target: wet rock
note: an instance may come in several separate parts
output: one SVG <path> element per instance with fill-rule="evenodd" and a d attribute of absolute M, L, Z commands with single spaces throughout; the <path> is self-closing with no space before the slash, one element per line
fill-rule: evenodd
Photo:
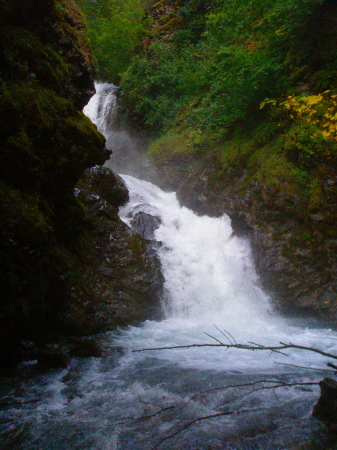
<path fill-rule="evenodd" d="M 56 347 L 45 347 L 47 348 L 42 348 L 36 351 L 35 356 L 39 364 L 44 367 L 49 369 L 54 368 L 56 369 L 61 368 L 66 368 L 68 365 L 68 359 L 66 355 L 60 348 Z"/>
<path fill-rule="evenodd" d="M 98 343 L 94 339 L 77 337 L 72 337 L 68 345 L 69 347 L 69 356 L 82 358 L 95 357 L 102 357 L 103 353 Z"/>
<path fill-rule="evenodd" d="M 160 217 L 151 215 L 140 211 L 135 214 L 130 222 L 134 230 L 138 232 L 142 237 L 148 240 L 154 240 L 154 233 L 161 223 Z"/>
<path fill-rule="evenodd" d="M 109 204 L 115 207 L 118 207 L 126 203 L 129 199 L 129 195 L 126 187 L 122 179 L 108 168 L 101 166 L 96 166 L 86 170 L 82 178 L 82 183 L 84 183 L 99 195 L 102 199 L 106 200 Z"/>
<path fill-rule="evenodd" d="M 119 219 L 117 207 L 111 205 L 112 200 L 109 202 L 102 197 L 108 198 L 105 189 L 103 191 L 101 180 L 104 179 L 104 184 L 112 197 L 120 188 L 119 179 L 108 169 L 95 167 L 87 172 L 77 185 L 77 200 L 82 203 L 89 226 L 88 240 L 80 260 L 76 260 L 74 267 L 76 272 L 73 277 L 72 299 L 68 303 L 63 315 L 62 322 L 65 328 L 70 330 L 71 334 L 87 335 L 111 330 L 119 326 L 138 322 L 146 318 L 158 317 L 160 309 L 159 305 L 163 289 L 163 278 L 158 258 L 148 242 Z M 125 197 L 122 192 L 120 200 Z M 121 190 L 125 189 L 123 184 Z"/>
<path fill-rule="evenodd" d="M 160 175 L 158 184 L 165 189 L 176 190 L 180 202 L 198 213 L 218 217 L 225 213 L 231 217 L 234 232 L 241 236 L 247 236 L 251 242 L 256 268 L 264 288 L 271 296 L 274 302 L 275 308 L 288 315 L 297 316 L 313 317 L 334 322 L 337 317 L 337 248 L 336 229 L 337 217 L 335 205 L 337 197 L 334 183 L 327 183 L 322 206 L 308 211 L 307 195 L 290 188 L 287 182 L 281 180 L 276 189 L 265 185 L 253 178 L 247 167 L 233 169 L 229 167 L 225 172 L 219 161 L 209 153 L 206 161 L 199 161 L 197 156 L 189 153 L 176 155 L 168 153 L 167 159 L 155 164 Z M 322 173 L 322 177 L 331 181 L 336 170 L 330 167 L 328 176 Z"/>
<path fill-rule="evenodd" d="M 319 399 L 313 410 L 313 415 L 327 425 L 331 429 L 337 432 L 337 381 L 328 377 L 326 377 L 319 383 L 321 391 L 321 394 Z"/>
<path fill-rule="evenodd" d="M 0 7 L 1 89 L 0 122 L 0 236 L 0 277 L 1 293 L 0 316 L 0 361 L 8 365 L 27 352 L 19 346 L 22 340 L 44 341 L 44 337 L 63 332 L 59 319 L 72 295 L 70 277 L 87 232 L 83 211 L 79 206 L 73 192 L 76 182 L 86 168 L 105 162 L 109 153 L 105 148 L 105 139 L 81 111 L 94 87 L 92 62 L 84 29 L 85 19 L 73 0 L 24 0 L 3 0 Z"/>

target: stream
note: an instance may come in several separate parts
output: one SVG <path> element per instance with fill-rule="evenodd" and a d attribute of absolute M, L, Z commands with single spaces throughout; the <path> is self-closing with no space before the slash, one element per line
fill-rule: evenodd
<path fill-rule="evenodd" d="M 130 174 L 122 176 L 130 192 L 130 202 L 120 210 L 121 219 L 129 224 L 136 210 L 161 218 L 154 237 L 165 280 L 165 291 L 162 302 L 162 321 L 146 321 L 138 326 L 129 326 L 96 337 L 105 356 L 98 358 L 73 358 L 68 369 L 37 371 L 35 361 L 21 364 L 14 377 L 2 377 L 0 388 L 0 447 L 4 450 L 21 449 L 28 450 L 150 450 L 155 448 L 170 450 L 337 449 L 337 441 L 318 420 L 312 417 L 312 409 L 319 395 L 318 381 L 332 374 L 326 368 L 327 358 L 312 352 L 296 349 L 277 352 L 229 348 L 206 344 L 256 344 L 266 346 L 277 346 L 282 342 L 317 348 L 337 355 L 337 332 L 303 320 L 285 319 L 275 313 L 269 298 L 262 288 L 255 270 L 249 240 L 233 235 L 230 219 L 227 215 L 217 218 L 199 216 L 179 204 L 175 194 L 165 192 L 150 182 L 137 179 Z M 110 85 L 100 84 L 85 112 L 112 141 L 117 131 L 101 118 L 110 120 L 116 108 L 115 91 Z M 180 346 L 192 347 L 156 350 L 147 349 Z"/>

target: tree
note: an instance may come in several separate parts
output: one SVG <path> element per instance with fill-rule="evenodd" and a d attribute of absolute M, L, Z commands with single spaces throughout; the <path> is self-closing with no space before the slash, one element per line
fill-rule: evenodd
<path fill-rule="evenodd" d="M 141 6 L 140 0 L 78 0 L 87 17 L 89 28 L 88 34 L 90 38 L 97 65 L 99 78 L 102 81 L 118 83 L 121 75 L 127 68 L 132 55 L 140 39 L 141 34 L 143 30 L 143 24 L 144 10 Z"/>

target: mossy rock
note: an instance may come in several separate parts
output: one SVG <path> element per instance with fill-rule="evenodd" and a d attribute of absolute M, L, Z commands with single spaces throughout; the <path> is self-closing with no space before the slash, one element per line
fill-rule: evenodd
<path fill-rule="evenodd" d="M 0 276 L 2 288 L 0 311 L 0 359 L 6 356 L 5 342 L 15 345 L 28 336 L 47 336 L 61 332 L 62 328 L 60 317 L 71 297 L 71 277 L 74 262 L 88 238 L 88 225 L 83 209 L 74 197 L 74 186 L 85 169 L 104 162 L 110 153 L 105 150 L 105 139 L 81 110 L 94 91 L 93 70 L 84 30 L 83 17 L 73 0 L 28 0 L 24 2 L 13 0 L 2 0 L 0 15 L 0 57 L 1 63 L 0 90 L 0 229 L 2 238 L 0 246 Z"/>

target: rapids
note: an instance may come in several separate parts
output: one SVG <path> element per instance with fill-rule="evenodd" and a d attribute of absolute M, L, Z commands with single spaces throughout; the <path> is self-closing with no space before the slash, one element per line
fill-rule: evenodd
<path fill-rule="evenodd" d="M 149 450 L 155 448 L 170 450 L 261 449 L 335 449 L 337 442 L 310 413 L 320 393 L 317 381 L 330 374 L 326 366 L 327 358 L 309 351 L 289 349 L 281 353 L 209 346 L 221 342 L 246 344 L 252 342 L 266 346 L 277 345 L 281 342 L 299 344 L 337 354 L 337 333 L 329 329 L 314 327 L 304 321 L 287 320 L 274 313 L 271 301 L 260 285 L 254 266 L 249 241 L 233 235 L 229 216 L 214 218 L 194 214 L 191 210 L 180 206 L 175 194 L 164 192 L 150 182 L 139 180 L 129 175 L 122 175 L 130 193 L 130 202 L 120 210 L 121 219 L 130 224 L 134 212 L 142 211 L 160 217 L 160 224 L 155 233 L 156 246 L 165 279 L 165 293 L 162 302 L 162 320 L 149 321 L 101 335 L 97 338 L 105 356 L 100 358 L 73 358 L 69 369 L 39 373 L 33 361 L 20 367 L 16 377 L 3 378 L 0 388 L 0 441 L 2 449 L 59 450 L 71 449 L 124 450 Z M 100 92 L 106 93 L 104 101 L 110 112 L 106 85 L 87 107 L 86 112 L 96 124 Z M 193 345 L 193 348 L 135 351 L 145 349 Z M 102 130 L 109 134 L 109 128 L 101 124 Z M 281 383 L 288 386 L 271 388 Z M 110 88 L 109 95 L 116 95 Z"/>

